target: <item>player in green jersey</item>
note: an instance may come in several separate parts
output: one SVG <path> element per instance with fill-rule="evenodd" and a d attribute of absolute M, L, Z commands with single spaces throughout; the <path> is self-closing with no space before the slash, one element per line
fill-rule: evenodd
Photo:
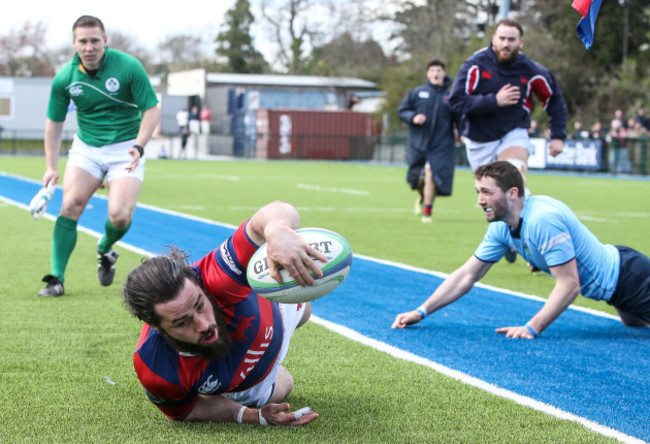
<path fill-rule="evenodd" d="M 77 116 L 78 129 L 73 141 L 63 179 L 63 200 L 60 212 L 55 224 L 52 242 L 51 273 L 43 278 L 47 286 L 39 292 L 39 296 L 54 297 L 64 294 L 64 272 L 77 240 L 77 223 L 90 198 L 106 179 L 108 187 L 108 218 L 105 224 L 105 232 L 98 244 L 98 279 L 105 287 L 113 282 L 118 254 L 112 247 L 129 229 L 144 176 L 144 149 L 160 120 L 160 110 L 155 92 L 141 63 L 132 56 L 109 48 L 103 23 L 98 18 L 85 15 L 77 19 L 72 27 L 75 52 L 73 59 L 54 77 L 48 106 L 44 140 L 46 163 L 46 171 L 42 180 L 43 185 L 56 184 L 59 179 L 57 168 L 65 119 L 72 99 Z"/>

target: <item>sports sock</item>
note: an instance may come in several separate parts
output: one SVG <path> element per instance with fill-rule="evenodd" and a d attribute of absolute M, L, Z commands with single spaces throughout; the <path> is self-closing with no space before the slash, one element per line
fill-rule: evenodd
<path fill-rule="evenodd" d="M 52 240 L 51 263 L 51 274 L 55 276 L 62 282 L 64 282 L 64 275 L 67 264 L 76 244 L 77 238 L 77 221 L 61 216 L 56 219 Z"/>
<path fill-rule="evenodd" d="M 129 229 L 131 225 L 131 223 L 127 226 L 121 229 L 117 228 L 111 223 L 110 218 L 107 218 L 105 225 L 105 234 L 101 239 L 98 246 L 99 251 L 104 254 L 109 252 L 112 248 L 113 244 L 120 240 Z"/>
<path fill-rule="evenodd" d="M 423 214 L 423 215 L 428 216 L 430 216 L 432 213 L 432 205 L 424 205 Z"/>

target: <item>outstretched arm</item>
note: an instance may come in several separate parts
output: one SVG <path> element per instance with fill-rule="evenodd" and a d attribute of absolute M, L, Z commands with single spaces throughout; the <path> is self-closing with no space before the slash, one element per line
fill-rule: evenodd
<path fill-rule="evenodd" d="M 311 273 L 312 271 L 319 278 L 323 276 L 322 271 L 312 258 L 316 258 L 322 262 L 327 262 L 326 256 L 310 245 L 295 231 L 299 227 L 300 218 L 296 209 L 288 203 L 276 201 L 261 208 L 250 220 L 246 227 L 248 236 L 258 245 L 267 243 L 268 264 L 271 277 L 281 283 L 280 268 L 285 268 L 298 284 L 303 286 L 315 284 L 315 280 Z"/>
<path fill-rule="evenodd" d="M 425 312 L 421 314 L 417 309 L 397 315 L 392 325 L 392 328 L 403 328 L 409 325 L 415 324 L 422 320 L 425 316 L 438 310 L 443 307 L 452 303 L 471 290 L 474 284 L 484 276 L 492 265 L 492 263 L 481 261 L 473 255 L 465 264 L 451 274 L 433 293 L 419 308 Z"/>
<path fill-rule="evenodd" d="M 516 326 L 497 328 L 496 333 L 502 333 L 511 338 L 520 338 L 533 339 L 550 325 L 576 298 L 579 294 L 581 290 L 577 268 L 576 260 L 574 259 L 569 262 L 559 266 L 550 267 L 550 272 L 557 281 L 547 301 L 539 312 L 533 316 L 527 324 L 523 326 Z"/>

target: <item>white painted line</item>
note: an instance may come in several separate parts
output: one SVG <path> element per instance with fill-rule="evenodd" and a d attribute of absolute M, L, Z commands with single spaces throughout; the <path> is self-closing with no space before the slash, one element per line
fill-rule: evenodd
<path fill-rule="evenodd" d="M 241 182 L 241 178 L 238 176 L 234 176 L 214 174 L 200 174 L 191 176 L 194 178 L 211 179 L 220 180 L 234 182 Z M 186 177 L 183 175 L 178 175 L 170 174 L 165 176 L 168 179 L 172 179 L 176 178 L 179 179 L 183 179 Z"/>
<path fill-rule="evenodd" d="M 622 433 L 616 430 L 587 419 L 562 410 L 553 406 L 499 387 L 479 379 L 408 352 L 382 342 L 363 335 L 351 329 L 320 318 L 312 314 L 310 320 L 336 333 L 394 357 L 428 367 L 442 374 L 453 378 L 459 381 L 503 398 L 511 400 L 523 406 L 529 407 L 559 419 L 572 421 L 582 425 L 586 428 L 607 437 L 612 438 L 627 444 L 644 444 L 644 441 Z"/>
<path fill-rule="evenodd" d="M 365 196 L 370 195 L 370 192 L 362 190 L 351 189 L 331 187 L 324 187 L 316 185 L 301 184 L 297 184 L 297 188 L 302 189 L 314 191 L 327 192 L 346 194 Z"/>

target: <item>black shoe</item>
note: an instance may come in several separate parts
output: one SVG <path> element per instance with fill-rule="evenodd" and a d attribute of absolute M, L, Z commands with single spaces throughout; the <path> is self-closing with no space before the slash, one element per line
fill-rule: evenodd
<path fill-rule="evenodd" d="M 534 275 L 541 271 L 539 268 L 529 263 L 528 264 L 528 265 L 532 274 Z"/>
<path fill-rule="evenodd" d="M 39 291 L 38 295 L 42 297 L 56 297 L 60 296 L 64 294 L 64 288 L 63 283 L 55 276 L 51 275 L 47 275 L 41 280 L 47 283 L 46 287 Z"/>
<path fill-rule="evenodd" d="M 107 286 L 111 285 L 114 279 L 115 271 L 115 264 L 119 255 L 114 249 L 105 254 L 98 250 L 97 252 L 98 256 L 98 280 L 102 286 Z"/>
<path fill-rule="evenodd" d="M 515 249 L 510 249 L 506 252 L 505 257 L 505 258 L 509 263 L 513 263 L 516 261 L 517 257 L 517 253 Z"/>

